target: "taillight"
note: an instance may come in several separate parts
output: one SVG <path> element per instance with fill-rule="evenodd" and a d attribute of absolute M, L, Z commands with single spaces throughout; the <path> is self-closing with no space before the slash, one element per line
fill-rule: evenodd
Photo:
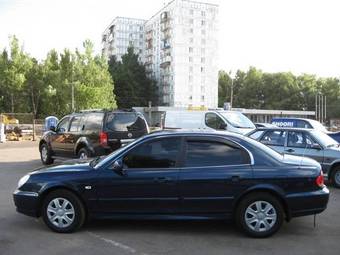
<path fill-rule="evenodd" d="M 321 188 L 325 186 L 324 181 L 323 173 L 321 172 L 319 176 L 316 178 L 315 182 L 317 186 L 321 187 Z"/>
<path fill-rule="evenodd" d="M 99 135 L 100 141 L 100 145 L 105 146 L 107 145 L 108 139 L 107 133 L 103 132 L 100 132 L 100 137 Z"/>

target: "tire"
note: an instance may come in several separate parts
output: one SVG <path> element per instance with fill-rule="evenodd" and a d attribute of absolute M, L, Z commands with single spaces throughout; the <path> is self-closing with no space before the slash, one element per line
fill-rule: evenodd
<path fill-rule="evenodd" d="M 79 159 L 86 159 L 91 156 L 91 154 L 89 150 L 85 147 L 81 148 L 78 152 L 77 155 Z"/>
<path fill-rule="evenodd" d="M 54 160 L 52 157 L 52 153 L 47 144 L 45 143 L 43 143 L 40 147 L 40 154 L 41 160 L 44 165 L 48 165 L 53 164 Z"/>
<path fill-rule="evenodd" d="M 337 166 L 331 173 L 331 183 L 332 183 L 334 187 L 339 188 L 340 188 L 340 166 Z"/>
<path fill-rule="evenodd" d="M 73 232 L 77 230 L 84 224 L 86 216 L 85 209 L 82 203 L 78 197 L 73 193 L 67 190 L 56 190 L 49 193 L 43 201 L 41 214 L 44 221 L 47 226 L 52 230 L 59 233 L 69 233 Z"/>
<path fill-rule="evenodd" d="M 243 232 L 249 236 L 259 238 L 263 238 L 271 236 L 279 230 L 283 222 L 284 216 L 284 211 L 282 206 L 279 200 L 273 196 L 267 193 L 263 192 L 259 192 L 255 193 L 252 193 L 243 198 L 239 204 L 236 211 L 235 216 L 236 222 L 238 226 Z M 258 210 L 259 207 L 262 210 Z M 248 220 L 247 222 L 246 217 Z"/>

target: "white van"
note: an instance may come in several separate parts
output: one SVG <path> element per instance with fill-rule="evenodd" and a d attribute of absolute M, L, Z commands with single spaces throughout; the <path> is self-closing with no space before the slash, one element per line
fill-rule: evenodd
<path fill-rule="evenodd" d="M 236 111 L 213 110 L 205 111 L 166 111 L 163 117 L 162 125 L 164 129 L 202 129 L 225 130 L 236 133 L 242 134 L 246 134 L 255 129 L 256 128 L 252 121 L 248 119 L 245 115 L 240 112 Z"/>

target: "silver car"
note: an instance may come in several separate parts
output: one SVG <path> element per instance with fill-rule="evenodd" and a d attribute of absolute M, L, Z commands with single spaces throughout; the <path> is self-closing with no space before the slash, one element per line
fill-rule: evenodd
<path fill-rule="evenodd" d="M 268 146 L 282 154 L 288 154 L 308 157 L 314 159 L 320 163 L 324 173 L 328 175 L 328 179 L 333 183 L 335 187 L 340 188 L 340 146 L 338 142 L 323 132 L 318 130 L 298 128 L 281 128 L 260 128 L 249 133 L 248 136 Z"/>

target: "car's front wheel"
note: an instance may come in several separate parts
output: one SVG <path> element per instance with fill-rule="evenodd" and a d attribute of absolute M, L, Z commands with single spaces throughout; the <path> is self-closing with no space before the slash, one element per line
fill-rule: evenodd
<path fill-rule="evenodd" d="M 255 237 L 261 238 L 270 236 L 277 232 L 281 226 L 284 218 L 284 212 L 281 203 L 273 196 L 269 194 L 262 192 L 254 193 L 247 196 L 240 202 L 236 211 L 236 221 L 238 225 L 244 232 L 250 236 Z"/>
<path fill-rule="evenodd" d="M 40 147 L 40 155 L 42 163 L 46 165 L 52 164 L 54 161 L 53 157 L 52 159 L 52 154 L 50 149 L 49 149 L 47 144 L 45 143 L 43 143 Z"/>
<path fill-rule="evenodd" d="M 47 195 L 43 202 L 42 211 L 42 216 L 45 223 L 49 228 L 56 232 L 63 233 L 67 233 L 72 232 L 80 228 L 83 224 L 85 220 L 85 210 L 83 205 L 79 198 L 74 194 L 67 190 L 55 190 Z"/>

